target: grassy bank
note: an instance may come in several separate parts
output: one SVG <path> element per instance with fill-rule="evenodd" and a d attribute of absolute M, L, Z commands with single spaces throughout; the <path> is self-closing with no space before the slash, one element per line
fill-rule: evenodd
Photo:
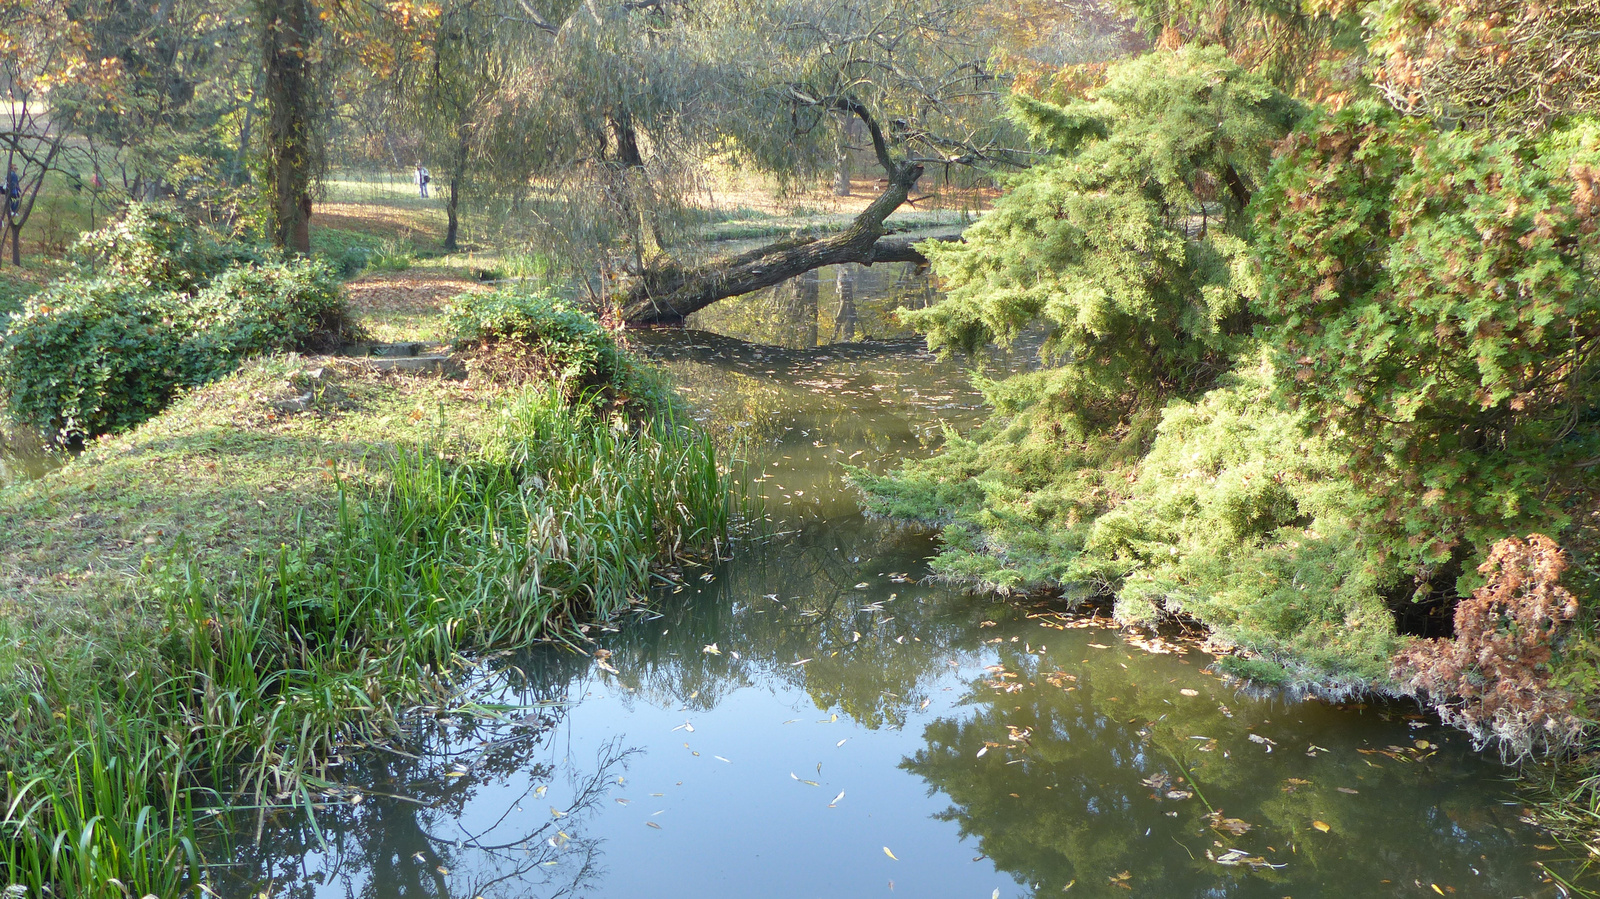
<path fill-rule="evenodd" d="M 0 752 L 9 775 L 4 864 L 8 881 L 36 895 L 112 896 L 193 893 L 202 879 L 194 823 L 202 810 L 220 805 L 306 805 L 333 778 L 324 764 L 341 746 L 389 738 L 410 707 L 450 704 L 450 687 L 476 650 L 561 638 L 575 622 L 613 614 L 642 596 L 651 567 L 707 551 L 728 529 L 728 492 L 711 444 L 664 419 L 630 421 L 545 385 L 495 391 L 433 376 L 377 372 L 350 361 L 281 357 L 250 363 L 237 374 L 194 392 L 134 431 L 97 441 L 79 459 L 47 478 L 0 494 L 0 667 L 9 715 L 0 725 Z"/>

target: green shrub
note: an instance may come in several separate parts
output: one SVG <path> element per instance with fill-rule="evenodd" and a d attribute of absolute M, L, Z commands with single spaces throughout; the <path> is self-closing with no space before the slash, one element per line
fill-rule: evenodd
<path fill-rule="evenodd" d="M 42 285 L 25 279 L 12 277 L 0 280 L 0 334 L 5 331 L 7 317 L 21 310 L 26 299 L 42 289 Z"/>
<path fill-rule="evenodd" d="M 1390 656 L 1398 645 L 1395 619 L 1388 606 L 1400 577 L 1386 557 L 1391 548 L 1356 526 L 1360 497 L 1341 468 L 1342 457 L 1324 439 L 1307 435 L 1300 416 L 1272 402 L 1272 372 L 1261 366 L 1241 369 L 1226 384 L 1193 402 L 1175 401 L 1164 410 L 1153 445 L 1141 461 L 1123 502 L 1094 521 L 1064 580 L 1097 583 L 1117 591 L 1117 615 L 1125 621 L 1150 620 L 1167 613 L 1187 614 L 1244 647 L 1284 664 L 1300 678 L 1329 684 L 1352 679 L 1369 684 L 1386 682 Z"/>
<path fill-rule="evenodd" d="M 194 305 L 203 325 L 227 351 L 243 357 L 278 351 L 327 352 L 342 346 L 353 337 L 335 272 L 321 259 L 233 268 L 223 273 L 194 297 Z"/>
<path fill-rule="evenodd" d="M 169 203 L 137 203 L 130 205 L 122 218 L 102 229 L 83 235 L 72 249 L 72 257 L 93 276 L 135 283 L 150 291 L 194 292 L 223 270 L 242 262 L 261 261 L 266 253 L 242 244 L 220 242 L 191 223 L 176 206 Z"/>
<path fill-rule="evenodd" d="M 1529 137 L 1476 130 L 1439 131 L 1375 104 L 1358 104 L 1309 124 L 1288 141 L 1261 199 L 1257 225 L 1264 289 L 1254 306 L 1267 321 L 1263 332 L 1285 377 L 1278 392 L 1347 457 L 1349 474 L 1372 499 L 1363 526 L 1389 534 L 1401 564 L 1423 585 L 1453 588 L 1463 597 L 1480 583 L 1473 560 L 1504 536 L 1537 531 L 1558 535 L 1596 490 L 1594 459 L 1600 450 L 1594 412 L 1600 400 L 1600 291 L 1592 270 L 1600 250 L 1600 127 L 1588 121 Z M 1427 584 L 1441 569 L 1463 571 L 1460 584 Z"/>
<path fill-rule="evenodd" d="M 459 347 L 470 353 L 472 368 L 502 380 L 527 381 L 553 379 L 565 385 L 572 394 L 597 390 L 606 401 L 660 403 L 662 390 L 653 378 L 620 349 L 611 334 L 591 315 L 542 288 L 515 286 L 487 293 L 465 293 L 453 300 L 446 310 Z"/>
<path fill-rule="evenodd" d="M 322 262 L 297 261 L 228 269 L 194 297 L 174 292 L 159 292 L 130 279 L 61 280 L 28 301 L 0 342 L 0 390 L 10 417 L 18 423 L 58 437 L 91 437 L 124 429 L 159 413 L 179 390 L 208 382 L 232 370 L 243 358 L 268 352 L 294 350 L 314 351 L 332 348 L 350 332 L 332 273 Z"/>
<path fill-rule="evenodd" d="M 181 386 L 203 382 L 221 373 L 212 354 L 198 338 L 191 304 L 179 294 L 153 292 L 141 283 L 117 278 L 91 281 L 63 280 L 28 300 L 0 343 L 0 387 L 9 415 L 21 425 L 64 435 L 93 435 L 124 429 L 142 421 L 162 409 Z"/>

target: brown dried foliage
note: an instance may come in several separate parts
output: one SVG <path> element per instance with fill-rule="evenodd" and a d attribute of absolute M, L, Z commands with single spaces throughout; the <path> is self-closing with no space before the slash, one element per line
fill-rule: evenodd
<path fill-rule="evenodd" d="M 1508 759 L 1524 759 L 1541 752 L 1559 752 L 1574 746 L 1585 724 L 1576 713 L 1576 696 L 1552 684 L 1552 657 L 1565 625 L 1578 615 L 1578 601 L 1559 581 L 1569 562 L 1565 554 L 1551 538 L 1535 533 L 1525 541 L 1510 537 L 1497 543 L 1479 570 L 1489 581 L 1455 608 L 1455 638 L 1418 640 L 1395 656 L 1393 673 L 1409 692 L 1423 695 L 1446 723 L 1463 728 L 1481 744 L 1493 742 Z"/>
<path fill-rule="evenodd" d="M 1533 127 L 1559 115 L 1600 111 L 1600 0 L 1392 0 L 1382 5 L 1373 47 L 1382 65 L 1376 85 L 1401 112 L 1456 118 L 1475 126 L 1496 122 Z"/>

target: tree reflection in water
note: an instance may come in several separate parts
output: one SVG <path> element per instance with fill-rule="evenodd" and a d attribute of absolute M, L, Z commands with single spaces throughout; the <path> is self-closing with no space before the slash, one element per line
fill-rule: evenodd
<path fill-rule="evenodd" d="M 615 739 L 605 744 L 590 763 L 551 764 L 528 761 L 565 712 L 565 690 L 589 664 L 570 654 L 566 665 L 553 658 L 542 667 L 547 674 L 565 666 L 567 677 L 530 682 L 518 668 L 504 664 L 477 686 L 487 695 L 514 702 L 519 710 L 495 717 L 419 721 L 403 749 L 362 749 L 340 770 L 342 781 L 360 788 L 334 790 L 318 804 L 314 824 L 297 808 L 270 812 L 263 821 L 271 838 L 260 843 L 243 839 L 254 827 L 237 826 L 232 851 L 210 853 L 231 860 L 217 872 L 221 896 L 263 895 L 286 899 L 333 897 L 400 899 L 511 895 L 564 896 L 578 893 L 601 873 L 603 839 L 587 834 L 588 822 L 619 779 L 634 751 Z M 495 809 L 486 816 L 479 806 Z"/>
<path fill-rule="evenodd" d="M 995 863 L 1038 895 L 1060 895 L 1064 885 L 1077 882 L 1072 895 L 1129 895 L 1115 879 L 1124 871 L 1133 894 L 1169 897 L 1270 897 L 1312 895 L 1411 895 L 1447 874 L 1452 895 L 1492 897 L 1528 896 L 1527 837 L 1513 806 L 1484 802 L 1484 770 L 1460 740 L 1428 753 L 1364 740 L 1379 733 L 1394 737 L 1394 728 L 1307 728 L 1304 722 L 1332 712 L 1313 702 L 1289 705 L 1241 696 L 1231 706 L 1183 696 L 1170 682 L 1183 677 L 1179 662 L 1163 659 L 1128 665 L 1119 645 L 1101 653 L 1063 634 L 1059 652 L 1026 652 L 1016 643 L 1001 643 L 993 677 L 972 683 L 961 702 L 962 715 L 939 717 L 924 728 L 924 745 L 901 764 L 951 801 L 940 817 L 957 823 Z M 1212 825 L 1207 804 L 1251 827 L 1241 835 Z M 1235 847 L 1259 863 L 1226 865 L 1213 860 Z"/>

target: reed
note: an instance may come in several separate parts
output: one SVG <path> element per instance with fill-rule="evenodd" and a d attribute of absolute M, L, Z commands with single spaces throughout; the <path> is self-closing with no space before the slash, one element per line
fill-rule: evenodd
<path fill-rule="evenodd" d="M 337 526 L 331 538 L 288 546 L 244 576 L 220 583 L 182 553 L 146 573 L 139 602 L 160 612 L 159 624 L 92 641 L 59 664 L 30 659 L 26 634 L 13 634 L 0 649 L 15 715 L 0 724 L 0 753 L 10 774 L 0 835 L 5 880 L 20 895 L 103 897 L 200 895 L 205 876 L 199 847 L 218 837 L 196 823 L 222 807 L 312 807 L 317 791 L 336 778 L 328 764 L 342 749 L 395 737 L 408 708 L 446 703 L 477 652 L 547 640 L 572 640 L 581 622 L 609 617 L 645 599 L 653 568 L 712 550 L 725 540 L 740 502 L 710 438 L 667 417 L 639 423 L 570 397 L 558 383 L 507 398 L 493 436 L 468 458 L 451 457 L 438 444 L 399 449 L 382 461 L 386 486 L 359 495 L 341 485 Z"/>

